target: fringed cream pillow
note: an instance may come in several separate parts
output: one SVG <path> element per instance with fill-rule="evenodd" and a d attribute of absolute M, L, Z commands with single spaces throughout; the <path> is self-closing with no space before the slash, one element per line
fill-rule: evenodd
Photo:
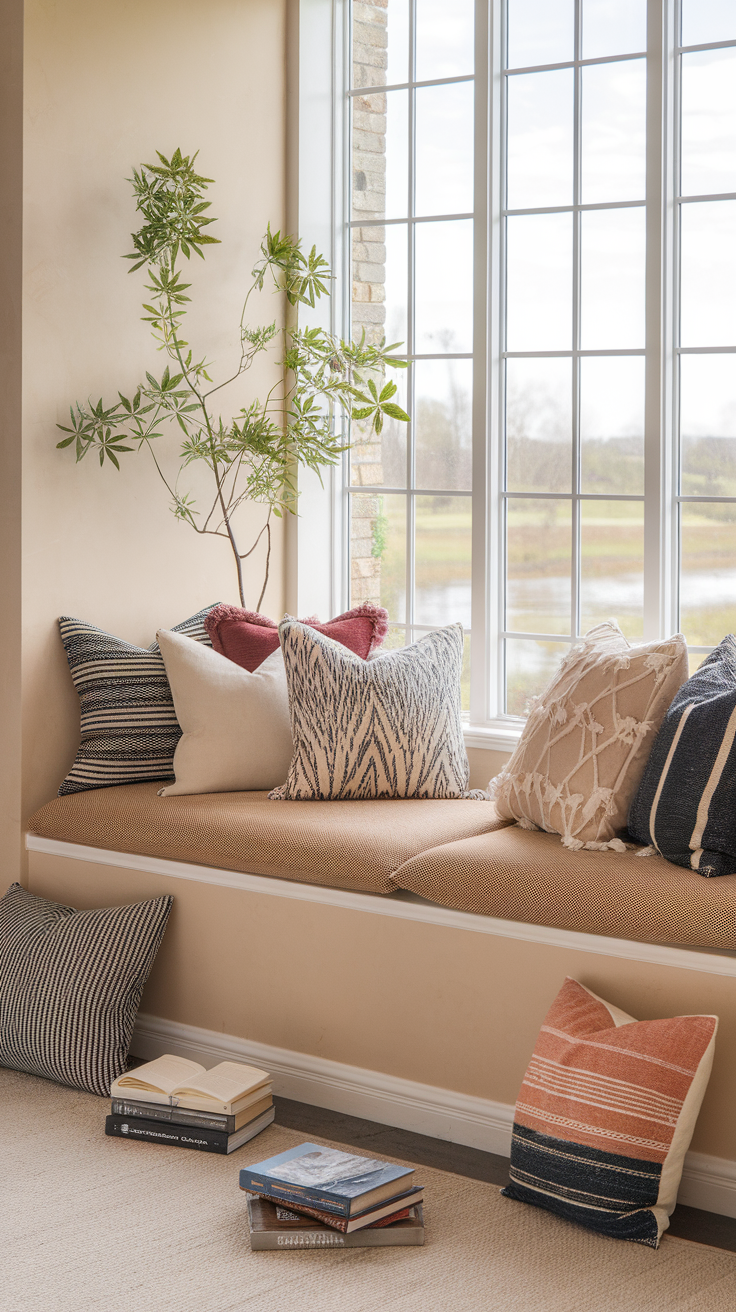
<path fill-rule="evenodd" d="M 638 786 L 654 739 L 669 705 L 688 674 L 686 645 L 682 635 L 647 645 L 631 647 L 616 623 L 611 620 L 594 627 L 569 653 L 543 694 L 535 699 L 519 743 L 506 768 L 488 785 L 500 815 L 517 821 L 522 827 L 559 833 L 566 848 L 625 850 L 620 834 L 625 830 L 628 809 Z"/>

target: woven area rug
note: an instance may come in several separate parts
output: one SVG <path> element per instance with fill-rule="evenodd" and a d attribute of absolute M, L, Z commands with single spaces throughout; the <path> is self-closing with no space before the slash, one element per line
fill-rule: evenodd
<path fill-rule="evenodd" d="M 136 1307 L 151 1312 L 229 1312 L 255 1308 L 278 1312 L 427 1312 L 458 1308 L 467 1312 L 731 1312 L 736 1306 L 736 1256 L 665 1237 L 658 1251 L 593 1236 L 546 1213 L 501 1197 L 497 1187 L 433 1169 L 418 1168 L 417 1181 L 426 1187 L 424 1248 L 252 1253 L 249 1248 L 244 1196 L 238 1188 L 239 1167 L 283 1150 L 309 1137 L 274 1125 L 229 1157 L 105 1138 L 103 1130 L 107 1101 L 13 1072 L 0 1070 L 0 1309 L 4 1312 L 129 1312 Z"/>

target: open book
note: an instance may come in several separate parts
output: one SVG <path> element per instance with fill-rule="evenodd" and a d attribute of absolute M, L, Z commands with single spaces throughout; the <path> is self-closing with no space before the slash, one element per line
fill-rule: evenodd
<path fill-rule="evenodd" d="M 208 1071 L 197 1063 L 172 1055 L 164 1055 L 118 1077 L 111 1086 L 111 1096 L 232 1115 L 271 1092 L 271 1076 L 263 1070 L 239 1063 L 223 1061 Z"/>

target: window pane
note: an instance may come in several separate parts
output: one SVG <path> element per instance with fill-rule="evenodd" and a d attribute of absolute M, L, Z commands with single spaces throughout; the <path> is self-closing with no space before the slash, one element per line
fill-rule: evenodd
<path fill-rule="evenodd" d="M 646 64 L 644 60 L 631 60 L 620 62 L 583 68 L 582 111 L 582 203 L 607 202 L 644 199 L 646 190 L 645 164 L 646 124 Z"/>
<path fill-rule="evenodd" d="M 703 44 L 718 41 L 736 39 L 736 9 L 733 0 L 682 0 L 682 45 Z"/>
<path fill-rule="evenodd" d="M 458 490 L 470 490 L 472 483 L 472 391 L 473 365 L 471 360 L 434 361 L 418 361 L 413 367 L 415 379 L 414 424 L 416 439 L 416 486 L 422 488 Z"/>
<path fill-rule="evenodd" d="M 376 495 L 354 494 L 351 498 L 351 605 L 369 602 L 387 608 L 391 621 L 403 623 L 406 617 L 406 498 L 397 494 Z"/>
<path fill-rule="evenodd" d="M 571 633 L 571 591 L 572 523 L 570 501 L 551 499 L 514 499 L 506 501 L 507 546 L 506 629 L 511 631 L 547 633 Z"/>
<path fill-rule="evenodd" d="M 387 116 L 385 168 L 386 182 L 385 216 L 389 218 L 404 218 L 408 212 L 408 91 L 394 91 L 386 94 Z M 362 154 L 357 157 L 364 159 L 368 157 Z M 354 147 L 354 160 L 358 153 Z M 356 168 L 354 161 L 354 177 Z"/>
<path fill-rule="evenodd" d="M 415 229 L 416 257 L 416 335 L 415 352 L 420 353 L 462 353 L 472 351 L 473 324 L 472 319 L 473 291 L 473 220 L 417 224 Z"/>
<path fill-rule="evenodd" d="M 736 345 L 736 202 L 708 202 L 682 205 L 681 274 L 681 343 L 687 346 Z"/>
<path fill-rule="evenodd" d="M 574 0 L 508 0 L 508 68 L 557 63 L 572 60 L 574 56 Z"/>
<path fill-rule="evenodd" d="M 385 5 L 381 7 L 370 4 L 353 6 L 352 38 L 353 42 L 353 88 L 381 86 L 386 84 L 387 50 L 387 13 Z M 401 8 L 402 0 L 392 0 L 393 9 Z M 403 0 L 404 6 L 408 0 Z"/>
<path fill-rule="evenodd" d="M 472 513 L 470 497 L 429 497 L 417 496 L 415 505 L 415 622 L 421 624 L 440 625 L 459 622 L 469 629 L 471 612 L 471 533 Z"/>
<path fill-rule="evenodd" d="M 385 324 L 385 336 L 388 343 L 406 343 L 408 335 L 407 320 L 408 274 L 408 227 L 402 224 L 378 228 L 366 228 L 360 230 L 365 241 L 369 259 L 373 256 L 372 262 L 377 265 L 381 252 L 381 242 L 385 249 L 385 304 L 383 320 Z M 375 250 L 371 252 L 370 241 L 375 241 Z"/>
<path fill-rule="evenodd" d="M 445 214 L 473 212 L 473 149 L 474 107 L 473 82 L 416 89 L 416 182 L 415 213 L 419 215 Z"/>
<path fill-rule="evenodd" d="M 510 217 L 507 221 L 507 349 L 514 351 L 572 349 L 572 218 L 567 214 Z"/>
<path fill-rule="evenodd" d="M 512 491 L 571 491 L 572 463 L 572 372 L 570 359 L 521 359 L 508 359 L 506 367 L 506 398 L 507 488 Z"/>
<path fill-rule="evenodd" d="M 353 118 L 352 202 L 354 219 L 380 219 L 384 217 L 386 202 L 386 96 L 383 92 L 353 98 L 352 104 Z"/>
<path fill-rule="evenodd" d="M 583 0 L 583 58 L 587 59 L 645 51 L 647 46 L 646 25 L 646 0 Z"/>
<path fill-rule="evenodd" d="M 573 100 L 574 78 L 572 69 L 559 71 L 519 75 L 508 79 L 508 166 L 507 170 L 508 208 L 515 209 L 573 204 Z"/>
<path fill-rule="evenodd" d="M 581 217 L 582 229 L 581 345 L 583 349 L 639 348 L 644 346 L 645 236 L 645 212 L 642 208 L 584 212 Z"/>
<path fill-rule="evenodd" d="M 688 54 L 682 57 L 682 176 L 681 187 L 683 195 L 701 195 L 736 191 L 736 49 Z"/>
<path fill-rule="evenodd" d="M 680 626 L 691 645 L 717 645 L 727 633 L 736 631 L 736 504 L 702 503 L 681 505 L 681 551 Z"/>
<path fill-rule="evenodd" d="M 474 0 L 453 0 L 452 5 L 448 5 L 446 0 L 416 0 L 416 80 L 421 81 L 472 74 L 474 70 Z"/>
<path fill-rule="evenodd" d="M 387 73 L 386 80 L 389 85 L 407 82 L 409 77 L 409 0 L 388 0 L 387 7 L 383 12 L 387 15 Z M 382 10 L 377 6 L 361 6 L 361 12 L 369 11 L 366 16 L 375 22 L 380 23 Z M 354 16 L 353 21 L 355 26 L 355 5 L 353 11 Z"/>
<path fill-rule="evenodd" d="M 405 487 L 407 475 L 407 445 L 409 424 L 389 418 L 385 420 L 381 434 L 377 436 L 372 432 L 368 421 L 354 421 L 352 429 L 352 445 L 350 451 L 351 482 L 353 486 L 374 486 Z M 408 370 L 387 370 L 387 379 L 396 383 L 398 390 L 394 399 L 406 412 L 408 405 L 407 396 Z"/>
<path fill-rule="evenodd" d="M 680 415 L 682 478 L 681 491 L 687 495 L 714 496 L 736 496 L 736 355 L 695 355 L 680 357 Z"/>
<path fill-rule="evenodd" d="M 527 713 L 530 699 L 543 691 L 557 670 L 562 660 L 570 650 L 570 644 L 512 639 L 507 639 L 505 643 L 506 687 L 506 714 L 524 717 Z"/>
<path fill-rule="evenodd" d="M 642 494 L 644 490 L 644 400 L 645 362 L 643 357 L 590 357 L 581 359 L 581 490 L 590 493 Z"/>
<path fill-rule="evenodd" d="M 641 640 L 643 633 L 643 580 L 644 512 L 643 503 L 611 501 L 581 503 L 581 633 L 608 618 L 615 618 L 628 639 Z"/>

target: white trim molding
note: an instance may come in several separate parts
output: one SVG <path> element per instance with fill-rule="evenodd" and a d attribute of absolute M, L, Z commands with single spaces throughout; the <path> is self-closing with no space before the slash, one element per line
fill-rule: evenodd
<path fill-rule="evenodd" d="M 255 1064 L 271 1072 L 276 1095 L 508 1157 L 510 1153 L 514 1106 L 365 1069 L 144 1014 L 139 1014 L 132 1043 L 134 1055 L 150 1060 L 167 1052 L 209 1065 L 228 1059 Z M 736 1217 L 736 1162 L 691 1152 L 686 1157 L 679 1202 L 730 1217 Z"/>
<path fill-rule="evenodd" d="M 70 859 L 284 898 L 339 907 L 354 911 L 421 922 L 456 929 L 629 960 L 736 978 L 736 952 L 649 944 L 580 932 L 517 922 L 440 906 L 408 892 L 380 895 L 221 869 L 161 858 L 112 851 L 26 834 L 26 850 Z"/>

